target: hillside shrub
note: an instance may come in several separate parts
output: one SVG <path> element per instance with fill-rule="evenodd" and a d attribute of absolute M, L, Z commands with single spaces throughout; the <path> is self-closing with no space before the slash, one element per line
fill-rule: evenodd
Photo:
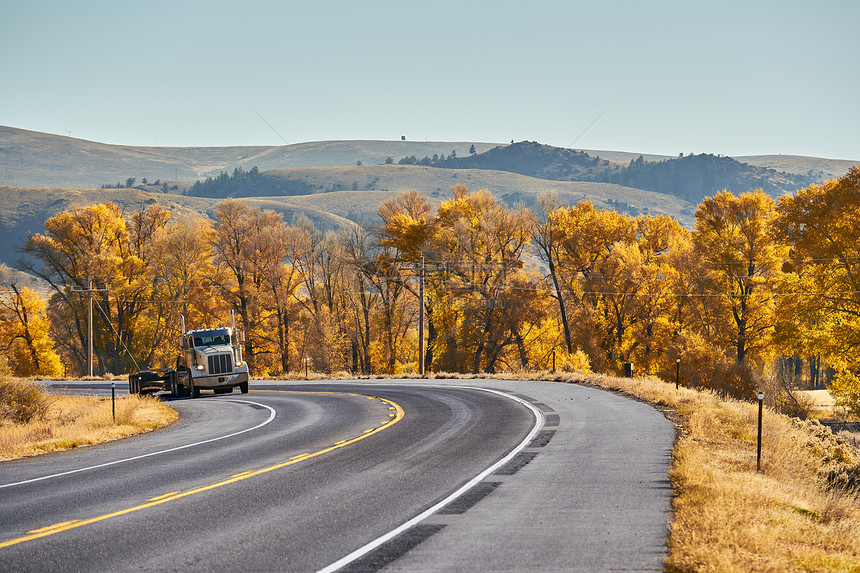
<path fill-rule="evenodd" d="M 561 355 L 561 369 L 563 372 L 587 374 L 591 374 L 591 366 L 589 358 L 587 354 L 581 350 L 576 350 L 574 353 Z"/>
<path fill-rule="evenodd" d="M 49 406 L 49 400 L 41 388 L 35 383 L 13 380 L 2 378 L 0 382 L 0 425 L 9 422 L 21 424 L 25 424 L 32 421 L 44 419 Z"/>
<path fill-rule="evenodd" d="M 828 389 L 838 406 L 844 408 L 847 412 L 856 416 L 860 416 L 860 376 L 844 367 L 840 367 L 833 381 Z"/>

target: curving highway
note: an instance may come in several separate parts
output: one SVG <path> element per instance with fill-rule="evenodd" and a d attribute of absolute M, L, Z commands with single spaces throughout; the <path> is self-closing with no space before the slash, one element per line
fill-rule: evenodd
<path fill-rule="evenodd" d="M 0 571 L 385 571 L 662 570 L 672 492 L 666 477 L 674 434 L 671 423 L 651 407 L 596 389 L 554 383 L 472 380 L 303 383 L 255 382 L 249 395 L 207 395 L 197 400 L 172 400 L 182 419 L 168 428 L 111 444 L 0 464 Z"/>

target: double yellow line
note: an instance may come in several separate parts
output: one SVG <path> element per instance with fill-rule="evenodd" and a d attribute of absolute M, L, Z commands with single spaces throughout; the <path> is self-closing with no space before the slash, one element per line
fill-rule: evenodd
<path fill-rule="evenodd" d="M 148 499 L 146 503 L 107 514 L 83 520 L 71 520 L 29 531 L 26 536 L 0 542 L 0 549 L 102 521 L 166 503 L 231 484 L 292 465 L 330 452 L 357 442 L 377 433 L 399 422 L 405 414 L 402 408 L 392 401 L 374 396 L 365 396 L 369 399 L 378 400 L 388 407 L 390 412 L 388 420 L 382 420 L 378 426 L 363 431 L 361 435 L 353 438 L 339 441 L 333 445 L 315 452 L 300 454 L 292 457 L 288 460 L 262 469 L 250 470 L 235 474 L 224 480 L 184 492 L 179 491 L 165 494 Z M 353 393 L 321 392 L 328 394 L 335 394 L 358 395 Z M 314 393 L 312 392 L 296 392 L 300 393 Z"/>

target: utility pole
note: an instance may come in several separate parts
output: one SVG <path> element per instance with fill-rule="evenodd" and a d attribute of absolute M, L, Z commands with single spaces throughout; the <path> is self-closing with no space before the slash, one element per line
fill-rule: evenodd
<path fill-rule="evenodd" d="M 87 363 L 87 369 L 89 378 L 93 376 L 93 301 L 92 280 L 90 276 L 88 283 L 88 340 Z"/>
<path fill-rule="evenodd" d="M 425 283 L 427 268 L 424 255 L 422 254 L 419 262 L 401 266 L 401 270 L 409 270 L 417 274 L 419 281 L 418 295 L 419 303 L 418 330 L 418 371 L 419 375 L 424 376 L 426 372 L 425 355 Z M 444 264 L 430 264 L 431 270 L 438 271 L 444 269 Z"/>
<path fill-rule="evenodd" d="M 425 374 L 425 338 L 424 334 L 425 320 L 424 316 L 425 310 L 424 281 L 425 283 L 425 260 L 422 254 L 421 259 L 419 278 L 419 346 L 419 374 L 423 377 Z"/>
<path fill-rule="evenodd" d="M 87 370 L 89 378 L 93 376 L 93 294 L 96 292 L 107 292 L 108 289 L 93 289 L 92 278 L 88 277 L 88 289 L 72 289 L 73 292 L 86 293 L 88 297 L 88 316 L 87 321 L 88 325 L 87 334 Z"/>

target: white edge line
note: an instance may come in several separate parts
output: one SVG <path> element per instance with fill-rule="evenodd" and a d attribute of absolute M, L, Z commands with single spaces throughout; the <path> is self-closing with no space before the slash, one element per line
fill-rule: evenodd
<path fill-rule="evenodd" d="M 544 424 L 544 417 L 540 410 L 525 400 L 507 393 L 492 389 L 466 386 L 445 386 L 452 388 L 478 390 L 493 393 L 515 401 L 525 406 L 532 411 L 535 417 L 535 425 L 525 439 L 506 456 L 482 472 L 446 498 L 389 532 L 381 536 L 326 567 L 321 569 L 316 573 L 333 573 L 374 550 L 432 515 L 445 506 L 465 493 L 499 468 L 507 463 L 530 443 Z"/>
<path fill-rule="evenodd" d="M 269 418 L 256 426 L 222 436 L 184 445 L 127 458 L 112 461 L 96 465 L 40 477 L 17 482 L 0 485 L 0 489 L 31 483 L 91 470 L 102 468 L 114 465 L 172 452 L 225 439 L 255 430 L 268 424 L 276 417 L 276 412 L 272 407 L 259 403 L 246 400 L 230 399 L 222 399 L 218 401 L 226 401 L 251 404 L 255 405 L 268 409 L 270 412 Z"/>

